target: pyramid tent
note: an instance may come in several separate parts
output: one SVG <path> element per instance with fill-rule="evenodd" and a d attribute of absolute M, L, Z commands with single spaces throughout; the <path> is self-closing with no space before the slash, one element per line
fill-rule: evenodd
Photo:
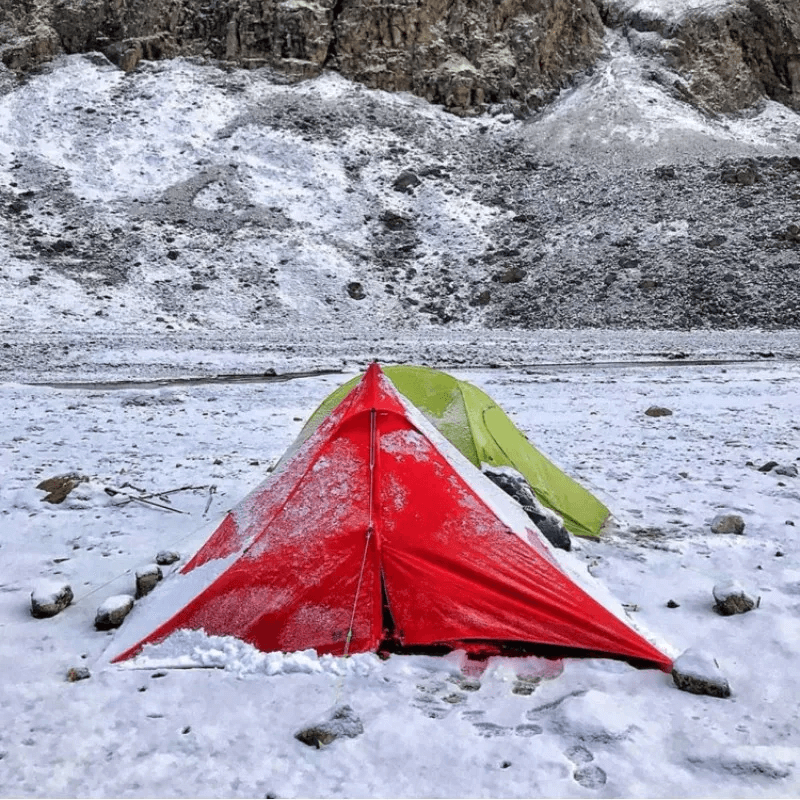
<path fill-rule="evenodd" d="M 609 513 L 607 507 L 532 445 L 490 396 L 475 386 L 441 371 L 414 365 L 385 367 L 385 373 L 399 392 L 421 410 L 437 429 L 477 467 L 483 463 L 498 467 L 512 467 L 522 474 L 534 490 L 538 499 L 561 516 L 567 529 L 575 535 L 597 537 Z M 291 454 L 344 398 L 361 378 L 356 377 L 331 393 L 312 415 L 300 434 Z"/>
<path fill-rule="evenodd" d="M 619 658 L 668 671 L 672 661 L 637 632 L 566 569 L 521 509 L 454 449 L 373 365 L 355 388 L 281 469 L 234 508 L 193 558 L 149 601 L 153 607 L 139 619 L 151 624 L 157 607 L 162 620 L 139 637 L 135 623 L 114 662 L 126 659 L 181 629 L 201 629 L 211 635 L 233 635 L 265 651 L 315 649 L 320 653 L 342 654 L 387 649 L 406 651 L 460 647 L 474 653 L 566 652 Z"/>

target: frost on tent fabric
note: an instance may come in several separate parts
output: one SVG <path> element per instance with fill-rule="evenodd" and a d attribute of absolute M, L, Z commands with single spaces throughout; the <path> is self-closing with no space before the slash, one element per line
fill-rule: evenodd
<path fill-rule="evenodd" d="M 375 364 L 358 385 L 272 477 L 235 508 L 209 540 L 175 578 L 175 582 L 193 582 L 193 592 L 165 615 L 165 621 L 136 640 L 121 643 L 116 661 L 135 656 L 145 644 L 160 642 L 181 629 L 202 630 L 209 635 L 232 635 L 266 652 L 314 649 L 317 653 L 338 655 L 369 651 L 434 652 L 462 649 L 475 654 L 567 653 L 621 658 L 668 671 L 672 661 L 636 631 L 582 579 L 565 566 L 522 509 L 476 468 L 397 392 Z M 164 589 L 151 602 L 172 596 Z"/>
<path fill-rule="evenodd" d="M 491 397 L 475 386 L 438 370 L 412 365 L 385 367 L 385 375 L 400 395 L 420 410 L 427 420 L 468 460 L 477 467 L 484 465 L 497 469 L 511 468 L 519 473 L 532 488 L 541 503 L 558 514 L 567 530 L 574 535 L 594 537 L 599 535 L 609 513 L 608 509 L 584 487 L 562 471 L 547 457 L 532 445 Z M 306 440 L 354 388 L 359 379 L 355 378 L 332 392 L 313 413 L 295 442 L 281 461 L 278 468 L 287 462 Z"/>

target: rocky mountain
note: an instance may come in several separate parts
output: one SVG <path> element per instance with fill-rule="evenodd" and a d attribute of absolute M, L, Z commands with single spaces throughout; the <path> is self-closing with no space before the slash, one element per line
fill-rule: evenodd
<path fill-rule="evenodd" d="M 357 320 L 395 330 L 425 328 L 790 328 L 800 326 L 800 116 L 797 111 L 797 6 L 776 0 L 694 6 L 691 1 L 606 0 L 598 5 L 545 0 L 501 4 L 401 5 L 266 3 L 11 3 L 2 0 L 0 91 L 0 325 L 7 340 L 34 332 L 136 330 L 174 336 L 177 331 L 347 329 Z M 757 18 L 750 36 L 740 27 Z"/>
<path fill-rule="evenodd" d="M 9 70 L 26 71 L 59 55 L 99 51 L 127 72 L 141 61 L 184 56 L 200 56 L 247 68 L 268 66 L 293 79 L 313 77 L 329 68 L 370 88 L 410 92 L 461 114 L 480 113 L 488 105 L 505 103 L 520 114 L 542 105 L 578 73 L 592 66 L 602 51 L 603 25 L 623 30 L 636 51 L 656 58 L 680 76 L 672 85 L 687 101 L 714 112 L 745 110 L 764 96 L 800 110 L 800 6 L 793 0 L 747 0 L 662 4 L 638 0 L 463 0 L 457 3 L 360 0 L 157 0 L 148 3 L 141 0 L 1 0 L 0 57 Z"/>

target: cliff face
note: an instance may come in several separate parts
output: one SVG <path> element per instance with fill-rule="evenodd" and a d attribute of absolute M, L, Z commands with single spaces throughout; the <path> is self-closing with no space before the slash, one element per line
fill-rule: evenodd
<path fill-rule="evenodd" d="M 293 78 L 311 77 L 328 67 L 367 86 L 392 91 L 409 91 L 463 114 L 480 112 L 485 103 L 506 103 L 515 108 L 536 107 L 596 59 L 601 47 L 602 23 L 592 0 L 471 0 L 455 3 L 438 0 L 386 0 L 231 0 L 198 2 L 191 0 L 35 0 L 25 3 L 1 0 L 0 55 L 7 68 L 25 70 L 60 54 L 100 50 L 124 70 L 132 70 L 142 58 L 150 60 L 185 55 L 201 55 L 247 67 L 269 66 Z"/>
<path fill-rule="evenodd" d="M 795 0 L 736 0 L 726 4 L 708 5 L 680 15 L 640 7 L 637 0 L 596 0 L 604 21 L 608 26 L 624 28 L 635 49 L 659 56 L 685 79 L 680 88 L 688 101 L 715 112 L 736 112 L 752 106 L 765 96 L 800 112 L 800 4 Z"/>

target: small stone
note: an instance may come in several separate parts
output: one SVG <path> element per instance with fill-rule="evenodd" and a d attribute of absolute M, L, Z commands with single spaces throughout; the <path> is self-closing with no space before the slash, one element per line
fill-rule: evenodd
<path fill-rule="evenodd" d="M 713 594 L 715 602 L 714 608 L 720 615 L 727 616 L 748 612 L 755 608 L 756 603 L 735 580 L 728 580 L 718 584 L 713 587 Z"/>
<path fill-rule="evenodd" d="M 69 682 L 76 682 L 82 680 L 89 679 L 91 676 L 89 669 L 85 667 L 73 667 L 68 670 L 66 674 L 66 680 Z"/>
<path fill-rule="evenodd" d="M 365 732 L 360 719 L 349 705 L 344 705 L 335 708 L 328 720 L 305 728 L 295 734 L 295 738 L 307 745 L 319 749 L 342 737 L 353 738 Z"/>
<path fill-rule="evenodd" d="M 95 619 L 95 628 L 98 630 L 110 630 L 119 627 L 133 607 L 134 603 L 134 597 L 127 594 L 111 596 L 98 608 Z"/>
<path fill-rule="evenodd" d="M 731 693 L 728 681 L 722 674 L 714 660 L 692 649 L 688 649 L 673 662 L 672 676 L 677 689 L 691 693 L 723 698 L 729 697 Z"/>
<path fill-rule="evenodd" d="M 768 461 L 760 467 L 758 469 L 759 472 L 765 473 L 769 472 L 779 464 L 775 461 Z"/>
<path fill-rule="evenodd" d="M 720 514 L 713 519 L 711 525 L 711 531 L 716 534 L 735 534 L 740 535 L 744 533 L 745 525 L 744 521 L 741 516 L 734 514 Z"/>
<path fill-rule="evenodd" d="M 38 583 L 31 594 L 31 615 L 36 618 L 47 618 L 55 616 L 69 606 L 73 599 L 73 592 L 69 584 L 50 580 L 43 580 Z"/>
<path fill-rule="evenodd" d="M 657 406 L 651 406 L 644 412 L 646 416 L 655 417 L 671 416 L 674 413 L 668 408 Z"/>
<path fill-rule="evenodd" d="M 158 552 L 155 558 L 155 564 L 162 566 L 167 566 L 177 562 L 180 558 L 180 554 L 175 551 L 163 550 Z"/>
<path fill-rule="evenodd" d="M 678 603 L 671 599 L 667 602 L 666 606 L 672 609 L 680 607 Z"/>
<path fill-rule="evenodd" d="M 157 564 L 150 564 L 136 571 L 136 591 L 135 598 L 139 599 L 150 593 L 163 578 L 163 572 Z"/>
<path fill-rule="evenodd" d="M 349 283 L 348 283 L 346 288 L 349 296 L 355 300 L 363 300 L 366 296 L 363 285 L 359 282 L 354 281 Z"/>

